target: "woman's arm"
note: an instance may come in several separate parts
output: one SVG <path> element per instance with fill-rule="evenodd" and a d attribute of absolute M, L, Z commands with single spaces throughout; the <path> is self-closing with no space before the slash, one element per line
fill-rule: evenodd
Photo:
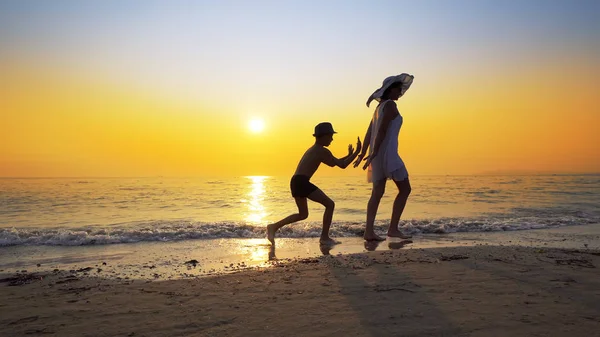
<path fill-rule="evenodd" d="M 383 115 L 382 120 L 380 124 L 374 144 L 372 144 L 372 154 L 368 158 L 363 167 L 363 170 L 367 168 L 373 159 L 373 158 L 377 156 L 380 147 L 384 140 L 389 126 L 392 120 L 397 116 L 398 112 L 397 108 L 395 103 L 391 104 L 386 103 L 383 109 Z"/>
<path fill-rule="evenodd" d="M 361 153 L 359 154 L 357 159 L 356 160 L 353 165 L 353 167 L 357 167 L 363 159 L 367 151 L 370 144 L 371 134 L 371 132 L 373 120 L 371 120 L 366 132 L 365 137 L 363 140 L 364 142 Z"/>

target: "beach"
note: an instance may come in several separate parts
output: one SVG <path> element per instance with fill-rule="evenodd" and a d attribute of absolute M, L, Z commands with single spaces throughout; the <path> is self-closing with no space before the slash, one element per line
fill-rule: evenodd
<path fill-rule="evenodd" d="M 598 270 L 600 263 L 600 226 L 592 225 L 547 230 L 508 232 L 484 241 L 460 234 L 445 236 L 443 245 L 427 243 L 429 247 L 419 248 L 419 237 L 413 243 L 391 242 L 382 243 L 371 252 L 364 245 L 362 252 L 325 254 L 295 258 L 277 258 L 261 265 L 239 268 L 235 264 L 206 275 L 172 274 L 171 279 L 135 277 L 131 269 L 116 277 L 98 269 L 106 268 L 111 262 L 79 269 L 57 269 L 52 271 L 4 273 L 0 285 L 1 305 L 0 335 L 13 336 L 41 334 L 95 336 L 448 336 L 594 336 L 600 328 L 600 281 Z M 531 237 L 539 238 L 532 245 Z"/>
<path fill-rule="evenodd" d="M 412 242 L 389 238 L 378 244 L 362 240 L 369 187 L 361 178 L 317 177 L 315 183 L 325 186 L 338 205 L 330 233 L 341 244 L 325 247 L 318 245 L 323 209 L 311 203 L 310 218 L 279 230 L 274 248 L 265 239 L 265 225 L 293 211 L 286 179 L 278 177 L 242 177 L 227 179 L 0 179 L 0 193 L 4 202 L 0 217 L 0 336 L 52 335 L 61 336 L 518 336 L 593 336 L 600 328 L 600 209 L 598 203 L 600 176 L 564 176 L 416 176 L 412 181 L 414 192 L 399 226 L 403 232 L 413 235 Z M 381 236 L 386 231 L 394 195 L 390 194 L 383 198 L 374 228 Z"/>

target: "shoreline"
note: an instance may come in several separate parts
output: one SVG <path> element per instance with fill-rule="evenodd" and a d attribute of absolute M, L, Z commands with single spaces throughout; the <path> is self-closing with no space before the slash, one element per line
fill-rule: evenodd
<path fill-rule="evenodd" d="M 411 243 L 392 238 L 380 243 L 367 243 L 359 237 L 349 237 L 335 238 L 342 243 L 331 247 L 323 247 L 318 244 L 318 238 L 277 238 L 275 250 L 265 239 L 227 239 L 191 240 L 168 242 L 143 242 L 139 243 L 90 246 L 17 246 L 0 248 L 3 258 L 0 262 L 0 276 L 4 277 L 18 273 L 39 273 L 84 271 L 85 276 L 94 276 L 117 279 L 144 279 L 148 280 L 202 277 L 248 269 L 269 267 L 274 264 L 305 258 L 313 258 L 325 255 L 344 255 L 380 251 L 408 250 L 427 248 L 483 246 L 487 245 L 574 249 L 583 250 L 600 250 L 600 224 L 593 224 L 543 229 L 496 232 L 470 232 L 443 234 L 425 234 L 414 236 Z"/>
<path fill-rule="evenodd" d="M 109 279 L 96 276 L 74 277 L 61 273 L 46 275 L 14 287 L 0 282 L 0 335 L 17 336 L 31 334 L 52 333 L 60 335 L 129 336 L 217 335 L 222 336 L 368 336 L 391 335 L 424 336 L 484 336 L 505 335 L 526 336 L 539 335 L 550 336 L 587 335 L 600 328 L 600 280 L 597 269 L 600 264 L 600 251 L 491 245 L 472 245 L 461 247 L 403 249 L 297 259 L 263 268 L 226 274 L 175 280 Z"/>

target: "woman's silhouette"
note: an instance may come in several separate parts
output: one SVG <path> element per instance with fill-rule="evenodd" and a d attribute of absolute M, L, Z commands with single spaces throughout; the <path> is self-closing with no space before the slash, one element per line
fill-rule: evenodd
<path fill-rule="evenodd" d="M 395 101 L 402 97 L 412 83 L 414 76 L 404 73 L 400 75 L 387 77 L 380 88 L 375 91 L 368 99 L 367 106 L 374 100 L 379 101 L 365 135 L 362 151 L 355 162 L 354 167 L 358 166 L 364 158 L 365 162 L 363 169 L 368 169 L 368 180 L 373 184 L 371 196 L 368 203 L 366 225 L 364 239 L 370 241 L 381 241 L 386 240 L 374 233 L 374 222 L 380 201 L 385 191 L 386 181 L 392 178 L 399 191 L 394 202 L 391 220 L 387 233 L 388 237 L 396 237 L 404 239 L 411 238 L 402 233 L 398 228 L 399 221 L 406 204 L 411 188 L 406 167 L 404 163 L 398 154 L 398 138 L 403 119 L 398 110 Z M 365 157 L 367 149 L 369 149 L 369 155 Z"/>

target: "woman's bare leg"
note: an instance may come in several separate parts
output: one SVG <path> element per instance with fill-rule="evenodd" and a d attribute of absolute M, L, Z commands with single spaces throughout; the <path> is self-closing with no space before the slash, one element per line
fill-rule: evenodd
<path fill-rule="evenodd" d="M 387 235 L 391 237 L 396 237 L 400 238 L 405 239 L 411 238 L 411 236 L 405 235 L 400 231 L 398 227 L 400 218 L 402 214 L 406 204 L 408 198 L 411 192 L 411 188 L 410 183 L 408 178 L 402 181 L 394 181 L 398 188 L 399 192 L 395 199 L 393 206 L 391 221 L 388 230 Z"/>
<path fill-rule="evenodd" d="M 374 229 L 374 223 L 380 201 L 385 191 L 386 179 L 382 179 L 382 180 L 374 182 L 373 183 L 372 193 L 367 206 L 367 213 L 366 226 L 364 235 L 364 239 L 368 241 L 382 241 L 386 239 L 380 237 L 375 234 Z"/>

